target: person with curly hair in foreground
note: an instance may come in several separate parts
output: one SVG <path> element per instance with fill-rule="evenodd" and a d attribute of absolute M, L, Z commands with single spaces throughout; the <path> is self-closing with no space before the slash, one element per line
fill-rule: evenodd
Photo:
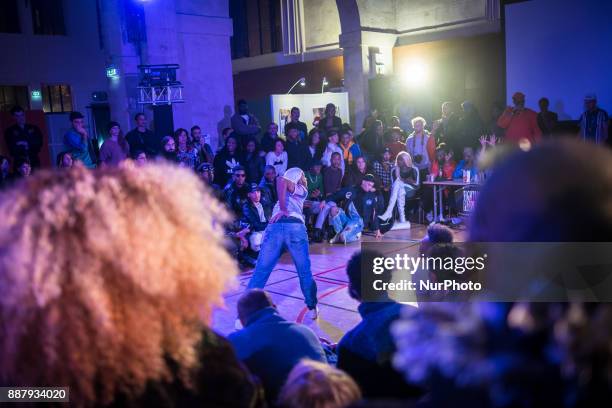
<path fill-rule="evenodd" d="M 3 220 L 0 226 L 0 379 L 0 386 L 68 386 L 71 406 L 222 406 L 253 407 L 261 400 L 259 389 L 236 357 L 228 342 L 209 329 L 213 306 L 222 304 L 221 293 L 237 274 L 237 267 L 223 247 L 222 224 L 229 219 L 228 214 L 194 175 L 168 164 L 155 164 L 139 168 L 125 162 L 117 168 L 89 171 L 81 166 L 63 172 L 41 171 L 0 194 L 0 210 Z"/>
<path fill-rule="evenodd" d="M 293 368 L 289 374 L 286 382 L 279 395 L 278 406 L 282 408 L 340 408 L 349 406 L 360 401 L 362 396 L 359 387 L 351 377 L 343 371 L 324 363 L 311 360 L 304 359 Z"/>

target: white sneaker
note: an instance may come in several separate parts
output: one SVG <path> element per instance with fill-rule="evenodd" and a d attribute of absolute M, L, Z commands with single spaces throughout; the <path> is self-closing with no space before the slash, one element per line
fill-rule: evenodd
<path fill-rule="evenodd" d="M 385 222 L 389 220 L 391 217 L 391 215 L 389 214 L 384 213 L 380 215 L 378 215 L 378 217 L 379 219 Z"/>
<path fill-rule="evenodd" d="M 241 320 L 237 318 L 235 321 L 235 323 L 234 327 L 236 330 L 240 330 L 244 328 L 243 327 Z"/>
<path fill-rule="evenodd" d="M 411 227 L 411 225 L 409 221 L 403 221 L 405 222 L 401 222 L 395 223 L 391 229 L 392 230 L 399 230 L 410 229 Z"/>
<path fill-rule="evenodd" d="M 315 308 L 311 309 L 308 310 L 307 314 L 306 314 L 309 319 L 313 320 L 317 320 L 319 316 L 319 310 L 318 306 L 315 306 Z"/>

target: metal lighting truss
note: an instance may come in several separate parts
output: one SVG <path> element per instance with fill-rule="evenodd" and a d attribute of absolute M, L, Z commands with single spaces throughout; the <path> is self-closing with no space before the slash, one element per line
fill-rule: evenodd
<path fill-rule="evenodd" d="M 166 105 L 169 105 L 173 103 L 180 103 L 184 102 L 183 93 L 183 85 L 179 84 L 171 84 L 173 85 L 153 86 L 138 86 L 139 95 L 138 104 Z"/>

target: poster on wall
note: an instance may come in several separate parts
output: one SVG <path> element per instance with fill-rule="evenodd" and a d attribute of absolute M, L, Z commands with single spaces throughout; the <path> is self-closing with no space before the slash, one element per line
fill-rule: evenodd
<path fill-rule="evenodd" d="M 278 110 L 278 120 L 279 132 L 282 133 L 285 126 L 290 120 L 290 113 L 291 107 L 287 108 L 288 107 L 283 107 Z"/>
<path fill-rule="evenodd" d="M 312 123 L 317 121 L 324 116 L 325 106 L 329 103 L 333 103 L 336 107 L 336 115 L 340 117 L 343 123 L 349 122 L 348 99 L 348 93 L 344 92 L 332 93 L 328 92 L 319 94 L 291 94 L 271 95 L 271 108 L 272 116 L 279 126 L 279 134 L 284 135 L 284 127 L 290 120 L 290 112 L 292 107 L 298 107 L 300 110 L 300 121 L 305 122 L 309 130 L 316 126 Z"/>

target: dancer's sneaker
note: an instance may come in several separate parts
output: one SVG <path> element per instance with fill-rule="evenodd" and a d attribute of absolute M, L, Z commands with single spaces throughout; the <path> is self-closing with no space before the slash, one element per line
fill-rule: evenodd
<path fill-rule="evenodd" d="M 451 223 L 454 225 L 458 225 L 462 223 L 464 221 L 461 218 L 457 217 L 452 217 L 451 219 Z"/>
<path fill-rule="evenodd" d="M 378 215 L 378 218 L 383 221 L 387 221 L 391 218 L 391 214 L 388 214 L 384 213 L 380 215 Z"/>
<path fill-rule="evenodd" d="M 307 315 L 308 318 L 312 320 L 317 320 L 319 316 L 319 310 L 318 306 L 316 306 L 313 308 L 308 310 Z"/>
<path fill-rule="evenodd" d="M 400 230 L 409 229 L 411 228 L 411 224 L 409 221 L 405 221 L 403 222 L 399 222 L 395 223 L 391 229 L 392 230 Z"/>

